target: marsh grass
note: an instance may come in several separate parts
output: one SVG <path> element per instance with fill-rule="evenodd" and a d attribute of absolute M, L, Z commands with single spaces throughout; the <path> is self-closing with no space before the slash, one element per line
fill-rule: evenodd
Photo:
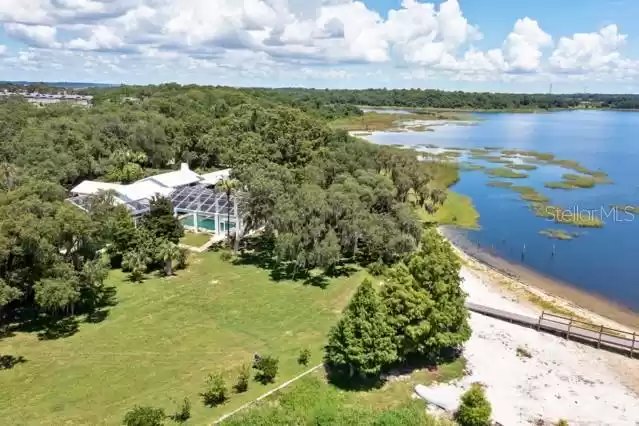
<path fill-rule="evenodd" d="M 585 228 L 600 228 L 604 226 L 604 222 L 595 216 L 584 213 L 578 213 L 565 209 L 559 207 L 546 204 L 532 204 L 533 210 L 536 216 L 553 220 L 556 223 L 570 225 Z"/>
<path fill-rule="evenodd" d="M 549 198 L 541 194 L 535 189 L 531 187 L 527 186 L 511 186 L 509 189 L 519 193 L 521 198 L 526 201 L 537 203 L 545 203 L 549 201 Z"/>
<path fill-rule="evenodd" d="M 512 182 L 502 181 L 495 180 L 491 180 L 486 183 L 487 186 L 492 187 L 507 188 L 512 186 L 513 185 Z"/>
<path fill-rule="evenodd" d="M 518 173 L 514 171 L 507 168 L 500 167 L 498 168 L 491 168 L 486 170 L 486 173 L 491 176 L 496 177 L 516 179 L 519 179 L 528 177 L 528 174 L 524 173 Z"/>
<path fill-rule="evenodd" d="M 546 229 L 539 231 L 539 234 L 547 237 L 551 239 L 562 240 L 571 240 L 579 236 L 581 233 L 573 232 L 569 232 L 559 229 Z"/>
<path fill-rule="evenodd" d="M 538 166 L 533 164 L 517 163 L 513 163 L 506 166 L 512 169 L 519 170 L 524 170 L 528 171 L 535 170 L 539 167 Z"/>

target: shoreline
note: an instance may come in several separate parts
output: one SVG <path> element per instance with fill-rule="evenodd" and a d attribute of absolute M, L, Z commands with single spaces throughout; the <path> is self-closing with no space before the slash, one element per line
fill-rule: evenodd
<path fill-rule="evenodd" d="M 533 306 L 540 312 L 544 310 L 544 306 L 549 306 L 586 319 L 594 323 L 631 332 L 639 330 L 639 315 L 628 308 L 619 305 L 600 296 L 590 293 L 558 280 L 544 275 L 522 265 L 513 264 L 507 260 L 482 250 L 475 249 L 471 252 L 462 235 L 449 227 L 439 227 L 439 231 L 451 244 L 463 261 L 464 265 L 481 274 L 494 287 L 498 287 L 500 291 L 516 298 L 519 303 L 524 305 Z"/>

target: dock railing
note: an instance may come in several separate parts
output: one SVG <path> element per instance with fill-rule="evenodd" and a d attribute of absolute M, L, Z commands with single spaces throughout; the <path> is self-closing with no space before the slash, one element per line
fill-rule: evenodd
<path fill-rule="evenodd" d="M 472 303 L 467 303 L 468 310 L 495 318 L 535 329 L 541 332 L 547 332 L 563 336 L 567 339 L 592 345 L 597 348 L 626 354 L 633 358 L 639 351 L 639 334 L 632 332 L 612 328 L 590 323 L 577 318 L 559 315 L 545 311 L 537 318 L 506 311 Z"/>

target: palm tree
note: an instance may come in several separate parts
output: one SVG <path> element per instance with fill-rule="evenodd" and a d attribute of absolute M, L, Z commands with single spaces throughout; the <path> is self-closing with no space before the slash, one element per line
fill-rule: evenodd
<path fill-rule="evenodd" d="M 165 272 L 167 276 L 171 276 L 174 272 L 173 267 L 174 262 L 179 258 L 180 252 L 179 247 L 175 244 L 167 240 L 160 246 L 160 250 L 159 254 L 161 258 L 165 263 Z"/>
<path fill-rule="evenodd" d="M 147 269 L 150 259 L 146 255 L 146 254 L 140 251 L 131 251 L 124 254 L 122 262 L 123 269 L 131 272 L 131 280 L 137 282 L 141 281 L 143 276 Z"/>
<path fill-rule="evenodd" d="M 227 197 L 227 238 L 230 243 L 230 226 L 231 204 L 231 195 L 238 185 L 237 181 L 233 179 L 223 179 L 220 184 L 221 189 L 226 193 Z"/>

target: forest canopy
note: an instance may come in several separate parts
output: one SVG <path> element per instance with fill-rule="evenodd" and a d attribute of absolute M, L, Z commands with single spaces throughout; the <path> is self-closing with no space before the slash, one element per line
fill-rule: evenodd
<path fill-rule="evenodd" d="M 262 228 L 269 266 L 280 273 L 300 278 L 315 268 L 332 275 L 345 262 L 392 264 L 418 247 L 422 228 L 415 209 L 435 210 L 445 199 L 445 187 L 457 179 L 456 167 L 446 163 L 418 161 L 414 152 L 371 144 L 328 127 L 329 119 L 361 113 L 354 105 L 308 103 L 301 109 L 273 94 L 241 89 L 170 85 L 92 90 L 96 105 L 90 109 L 64 105 L 34 106 L 16 96 L 0 101 L 0 319 L 26 312 L 23 308 L 55 317 L 94 307 L 103 296 L 102 281 L 108 264 L 130 270 L 132 279 L 141 280 L 147 270 L 160 269 L 172 275 L 174 266 L 185 263 L 175 245 L 182 234 L 181 225 L 172 219 L 172 208 L 168 200 L 154 200 L 151 211 L 136 226 L 123 208 L 110 207 L 107 193 L 95 199 L 86 213 L 64 201 L 68 189 L 85 179 L 127 183 L 187 163 L 195 171 L 233 168 L 234 191 L 241 191 L 245 226 L 235 236 L 235 250 L 246 234 Z M 109 260 L 100 256 L 101 248 Z"/>

